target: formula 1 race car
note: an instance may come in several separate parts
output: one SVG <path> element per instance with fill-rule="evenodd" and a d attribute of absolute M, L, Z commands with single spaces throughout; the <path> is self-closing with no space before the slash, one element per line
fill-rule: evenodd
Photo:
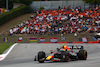
<path fill-rule="evenodd" d="M 67 46 L 72 50 L 68 51 L 67 50 L 63 51 L 59 50 L 62 48 L 56 48 L 58 49 L 54 52 L 55 51 L 51 51 L 49 55 L 47 57 L 46 54 L 44 51 L 39 51 L 37 55 L 35 56 L 34 61 L 38 61 L 40 63 L 44 63 L 44 61 L 56 61 L 54 62 L 58 61 L 63 62 L 68 62 L 70 60 L 86 60 L 87 58 L 87 51 L 83 49 L 85 48 L 82 46 Z M 77 48 L 78 50 L 79 51 L 76 50 Z M 74 49 L 75 49 L 75 50 L 74 51 Z"/>

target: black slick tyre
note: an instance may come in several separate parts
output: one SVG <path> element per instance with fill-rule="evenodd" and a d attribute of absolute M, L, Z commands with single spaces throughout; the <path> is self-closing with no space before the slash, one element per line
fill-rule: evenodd
<path fill-rule="evenodd" d="M 45 52 L 41 51 L 39 52 L 38 53 L 38 62 L 40 63 L 44 63 L 44 60 L 41 59 L 45 58 Z"/>
<path fill-rule="evenodd" d="M 78 53 L 78 59 L 81 60 L 86 60 L 87 58 L 87 52 L 88 51 L 84 50 L 81 49 Z"/>

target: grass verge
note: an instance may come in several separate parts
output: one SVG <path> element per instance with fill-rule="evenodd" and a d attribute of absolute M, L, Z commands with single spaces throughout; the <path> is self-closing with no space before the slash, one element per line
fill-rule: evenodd
<path fill-rule="evenodd" d="M 15 43 L 0 43 L 0 54 L 1 54 L 12 45 Z"/>

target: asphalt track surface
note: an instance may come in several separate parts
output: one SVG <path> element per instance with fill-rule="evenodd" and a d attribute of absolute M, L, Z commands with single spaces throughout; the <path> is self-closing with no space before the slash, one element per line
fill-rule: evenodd
<path fill-rule="evenodd" d="M 34 57 L 38 52 L 39 51 L 43 50 L 44 51 L 47 53 L 51 51 L 48 50 L 52 50 L 50 49 L 54 50 L 58 47 L 60 47 L 63 45 L 59 44 L 54 43 L 56 44 L 47 44 L 33 43 L 35 44 L 31 43 L 20 43 L 16 45 L 10 53 L 4 60 L 0 62 L 0 67 L 100 67 L 100 44 L 66 44 L 69 45 L 83 45 L 85 49 L 86 49 L 88 53 L 88 56 L 87 60 L 70 61 L 68 62 L 52 62 L 38 63 L 38 61 L 34 61 Z"/>

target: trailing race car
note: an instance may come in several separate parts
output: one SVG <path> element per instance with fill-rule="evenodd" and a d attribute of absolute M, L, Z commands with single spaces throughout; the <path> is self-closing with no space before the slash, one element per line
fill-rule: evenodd
<path fill-rule="evenodd" d="M 87 58 L 87 51 L 83 49 L 85 48 L 82 46 L 66 46 L 71 50 L 65 49 L 67 50 L 62 50 L 62 48 L 57 48 L 57 52 L 56 50 L 55 52 L 51 51 L 50 55 L 46 56 L 46 53 L 43 51 L 39 51 L 37 55 L 35 56 L 34 61 L 38 61 L 40 63 L 44 63 L 44 61 L 54 61 L 67 62 L 70 60 L 86 60 Z M 78 53 L 77 51 L 76 53 L 76 49 L 79 49 Z M 75 50 L 74 51 L 74 49 L 75 49 Z"/>

